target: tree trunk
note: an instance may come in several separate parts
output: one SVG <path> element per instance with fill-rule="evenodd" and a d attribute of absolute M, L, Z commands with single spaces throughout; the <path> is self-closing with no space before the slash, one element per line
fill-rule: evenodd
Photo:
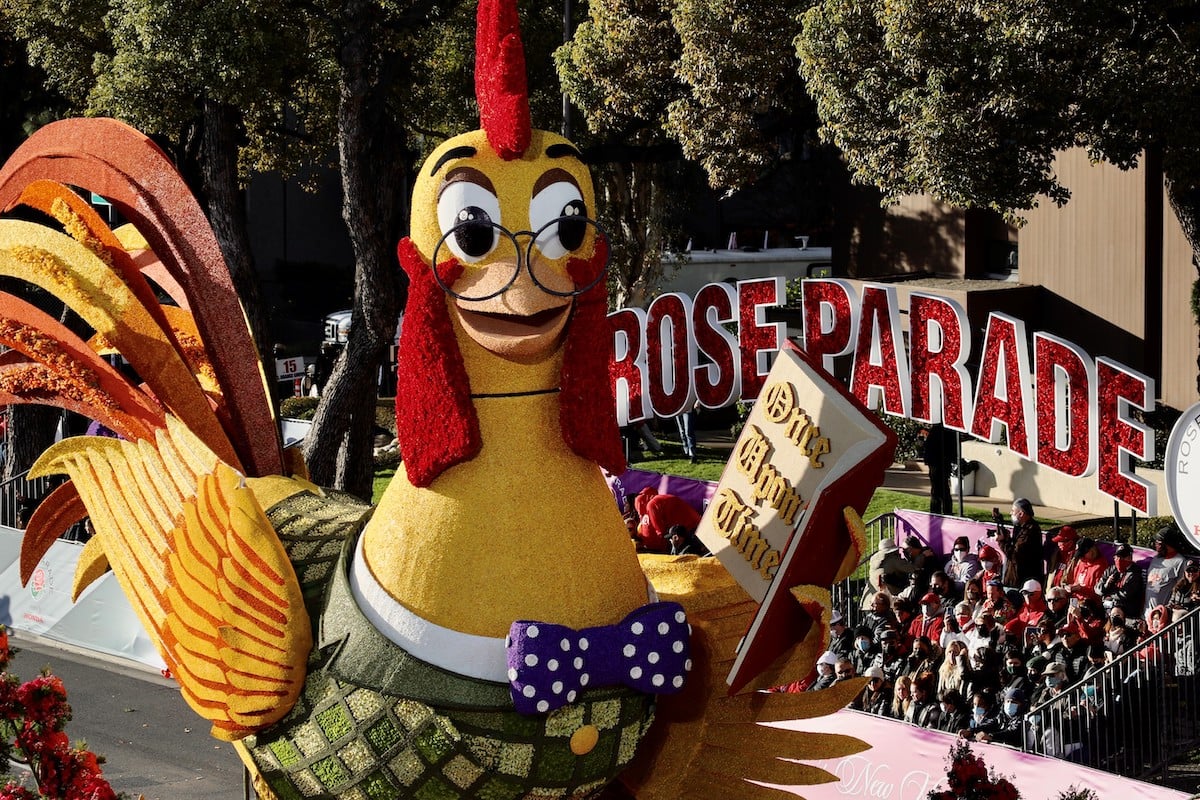
<path fill-rule="evenodd" d="M 1193 266 L 1198 270 L 1198 278 L 1193 287 L 1191 300 L 1193 315 L 1200 333 L 1200 186 L 1173 181 L 1168 174 L 1167 186 L 1169 202 L 1193 251 Z M 1197 395 L 1200 396 L 1200 359 L 1197 361 Z"/>
<path fill-rule="evenodd" d="M 278 385 L 275 379 L 272 336 L 262 300 L 248 233 L 244 196 L 238 179 L 239 112 L 228 104 L 206 99 L 203 105 L 203 120 L 199 162 L 208 218 L 220 246 L 245 313 L 269 383 L 269 394 L 276 400 Z"/>
<path fill-rule="evenodd" d="M 387 48 L 388 38 L 380 29 L 376 5 L 366 0 L 352 0 L 345 5 L 344 36 L 339 56 L 338 142 L 343 191 L 343 214 L 355 256 L 355 283 L 353 317 L 347 345 L 339 357 L 322 395 L 304 453 L 312 480 L 370 499 L 373 479 L 372 436 L 377 395 L 377 370 L 395 333 L 399 307 L 399 271 L 395 255 L 404 188 L 401 149 L 404 134 L 387 115 L 388 74 L 398 55 Z"/>

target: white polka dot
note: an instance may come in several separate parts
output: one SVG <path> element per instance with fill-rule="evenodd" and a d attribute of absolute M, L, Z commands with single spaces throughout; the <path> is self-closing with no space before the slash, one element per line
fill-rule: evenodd
<path fill-rule="evenodd" d="M 686 660 L 684 665 L 685 671 L 691 671 L 693 664 L 690 658 Z"/>
<path fill-rule="evenodd" d="M 580 649 L 586 651 L 589 645 L 587 638 L 581 638 L 579 641 L 579 645 Z"/>
<path fill-rule="evenodd" d="M 636 650 L 635 646 L 631 644 L 626 644 L 622 651 L 624 656 L 627 658 L 631 658 L 636 654 Z"/>
<path fill-rule="evenodd" d="M 586 687 L 590 681 L 590 677 L 588 673 L 583 673 L 580 675 L 579 682 L 581 687 Z"/>
<path fill-rule="evenodd" d="M 688 634 L 690 635 L 692 632 L 692 627 L 689 623 L 687 626 Z"/>
<path fill-rule="evenodd" d="M 682 653 L 684 646 L 684 642 L 681 640 L 676 640 L 672 646 L 673 651 L 677 654 Z"/>
<path fill-rule="evenodd" d="M 505 648 L 507 648 L 511 647 L 511 636 L 506 635 L 505 640 Z"/>
<path fill-rule="evenodd" d="M 538 657 L 534 654 L 529 654 L 525 656 L 524 663 L 529 667 L 535 667 L 538 662 Z"/>
<path fill-rule="evenodd" d="M 669 623 L 665 622 L 660 622 L 657 628 L 660 635 L 665 635 L 669 632 L 670 628 Z"/>
<path fill-rule="evenodd" d="M 561 694 L 563 690 L 564 686 L 561 681 L 557 681 L 552 684 L 552 690 L 554 694 Z"/>
<path fill-rule="evenodd" d="M 508 677 L 510 681 L 516 680 L 518 676 L 518 671 L 514 668 L 510 668 L 508 671 Z"/>
<path fill-rule="evenodd" d="M 677 623 L 684 623 L 686 619 L 685 613 L 681 609 L 675 613 L 675 619 Z"/>
<path fill-rule="evenodd" d="M 570 643 L 567 638 L 563 638 L 560 643 L 560 647 L 564 652 L 568 652 L 570 649 Z"/>
<path fill-rule="evenodd" d="M 631 626 L 631 630 L 634 635 L 639 635 L 643 632 L 644 628 L 643 624 L 640 622 L 634 622 Z"/>
<path fill-rule="evenodd" d="M 581 657 L 576 657 L 573 662 L 575 670 L 582 669 L 584 662 Z"/>
<path fill-rule="evenodd" d="M 655 674 L 652 678 L 652 684 L 657 687 L 662 686 L 665 681 L 664 675 L 660 674 Z"/>
<path fill-rule="evenodd" d="M 526 685 L 522 691 L 523 695 L 527 698 L 533 698 L 536 694 L 536 688 L 532 685 Z"/>
<path fill-rule="evenodd" d="M 684 682 L 683 677 L 678 675 L 673 678 L 672 683 L 675 688 L 681 688 Z"/>
<path fill-rule="evenodd" d="M 550 659 L 547 663 L 547 667 L 549 671 L 556 671 L 559 667 L 559 662 L 555 659 Z"/>
<path fill-rule="evenodd" d="M 570 690 L 566 695 L 568 702 L 574 702 L 576 698 L 577 694 L 575 690 Z"/>
<path fill-rule="evenodd" d="M 530 625 L 527 629 L 526 633 L 529 638 L 536 638 L 539 634 L 539 628 L 535 625 Z"/>
<path fill-rule="evenodd" d="M 651 664 L 656 664 L 660 659 L 660 655 L 656 652 L 650 652 L 647 657 L 647 661 Z"/>
<path fill-rule="evenodd" d="M 629 674 L 631 678 L 636 680 L 640 678 L 642 674 L 642 670 L 639 666 L 635 666 L 630 670 Z"/>
<path fill-rule="evenodd" d="M 544 700 L 537 702 L 537 708 L 538 712 L 545 713 L 549 708 L 549 703 Z"/>

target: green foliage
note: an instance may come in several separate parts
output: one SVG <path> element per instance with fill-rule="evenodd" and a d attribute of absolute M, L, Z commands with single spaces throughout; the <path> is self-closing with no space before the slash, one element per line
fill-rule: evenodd
<path fill-rule="evenodd" d="M 311 397 L 289 397 L 282 400 L 280 407 L 280 416 L 284 418 L 311 420 L 319 402 L 319 398 Z"/>
<path fill-rule="evenodd" d="M 923 191 L 954 205 L 987 207 L 1010 213 L 1033 207 L 1040 195 L 1062 204 L 1070 196 L 1053 171 L 1054 153 L 1070 147 L 1085 147 L 1091 156 L 1127 169 L 1147 147 L 1162 148 L 1165 172 L 1178 197 L 1200 187 L 1200 126 L 1196 126 L 1200 27 L 1192 5 L 1186 3 L 1017 0 L 967 4 L 946 0 L 915 2 L 821 0 L 803 15 L 803 30 L 796 42 L 801 71 L 823 122 L 822 135 L 840 147 L 856 180 L 878 186 L 888 200 Z M 1195 217 L 1183 220 L 1195 247 Z"/>
<path fill-rule="evenodd" d="M 912 419 L 899 417 L 884 413 L 880 409 L 875 412 L 881 419 L 897 436 L 897 446 L 894 461 L 900 463 L 911 461 L 920 461 L 922 456 L 922 441 L 917 433 L 925 426 Z"/>

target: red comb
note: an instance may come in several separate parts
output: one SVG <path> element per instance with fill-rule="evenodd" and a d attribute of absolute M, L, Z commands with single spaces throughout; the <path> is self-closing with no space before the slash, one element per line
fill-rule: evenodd
<path fill-rule="evenodd" d="M 522 156 L 530 142 L 531 126 L 524 54 L 515 0 L 479 0 L 477 12 L 476 55 L 475 77 L 476 94 L 480 112 L 480 123 L 492 148 L 506 161 Z"/>

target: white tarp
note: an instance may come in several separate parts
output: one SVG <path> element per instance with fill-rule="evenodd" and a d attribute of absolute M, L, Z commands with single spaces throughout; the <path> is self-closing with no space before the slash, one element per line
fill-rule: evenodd
<path fill-rule="evenodd" d="M 0 622 L 17 631 L 23 631 L 159 669 L 165 666 L 110 571 L 83 592 L 77 603 L 72 603 L 70 595 L 76 565 L 82 548 L 79 544 L 59 540 L 53 543 L 32 574 L 27 586 L 20 586 L 19 555 L 22 532 L 5 526 L 0 528 Z"/>

